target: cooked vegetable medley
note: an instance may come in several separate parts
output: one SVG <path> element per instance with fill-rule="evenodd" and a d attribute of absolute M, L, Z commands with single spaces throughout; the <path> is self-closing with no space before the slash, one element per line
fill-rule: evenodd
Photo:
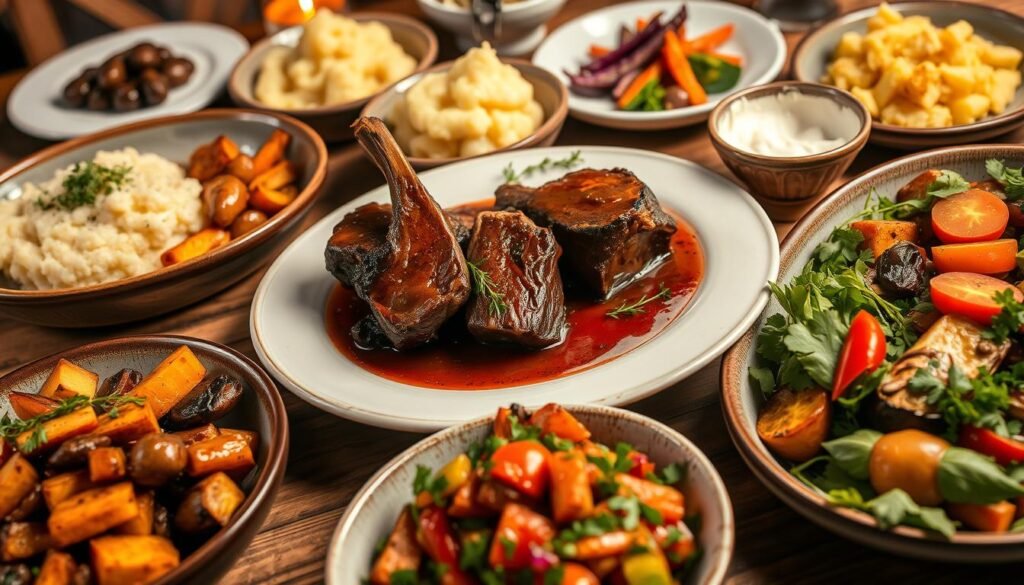
<path fill-rule="evenodd" d="M 62 358 L 37 394 L 10 391 L 8 397 L 14 418 L 6 414 L 0 422 L 0 583 L 7 585 L 136 585 L 154 582 L 179 565 L 181 556 L 198 547 L 211 533 L 228 524 L 247 496 L 237 484 L 256 467 L 257 433 L 218 427 L 213 425 L 236 405 L 243 391 L 242 383 L 230 376 L 209 373 L 188 346 L 181 346 L 147 375 L 125 368 L 101 382 L 98 375 Z M 179 431 L 163 432 L 165 426 Z"/>
<path fill-rule="evenodd" d="M 727 92 L 738 83 L 742 70 L 742 58 L 717 51 L 733 36 L 734 24 L 726 23 L 708 32 L 688 39 L 686 29 L 686 5 L 673 17 L 664 23 L 660 12 L 648 19 L 638 17 L 634 29 L 624 25 L 619 31 L 619 44 L 615 49 L 593 44 L 589 50 L 590 61 L 582 66 L 578 74 L 570 76 L 570 90 L 583 95 L 611 95 L 619 110 L 640 111 L 662 111 L 707 103 L 709 94 Z"/>
<path fill-rule="evenodd" d="M 646 455 L 621 442 L 612 449 L 591 440 L 591 432 L 568 411 L 553 403 L 531 413 L 518 406 L 499 409 L 490 435 L 436 471 L 419 466 L 413 487 L 414 501 L 402 510 L 391 533 L 380 545 L 368 578 L 375 585 L 408 585 L 431 582 L 446 585 L 525 583 L 551 585 L 580 585 L 606 582 L 633 585 L 670 585 L 684 580 L 688 566 L 698 558 L 698 546 L 685 520 L 684 494 L 675 487 L 683 480 L 683 469 L 674 463 L 660 469 Z"/>
<path fill-rule="evenodd" d="M 992 159 L 986 163 L 989 178 L 972 182 L 950 170 L 928 169 L 897 191 L 895 201 L 873 193 L 862 211 L 835 230 L 815 250 L 802 272 L 785 285 L 771 285 L 783 312 L 769 317 L 757 340 L 758 361 L 749 373 L 767 397 L 756 424 L 759 436 L 774 453 L 797 464 L 790 471 L 833 505 L 858 509 L 873 515 L 882 529 L 904 524 L 949 536 L 960 529 L 990 532 L 1024 531 L 1024 438 L 1021 431 L 1024 418 L 1024 293 L 1019 289 L 1024 271 L 1024 253 L 1017 252 L 1024 221 L 1024 175 L 1020 169 Z"/>

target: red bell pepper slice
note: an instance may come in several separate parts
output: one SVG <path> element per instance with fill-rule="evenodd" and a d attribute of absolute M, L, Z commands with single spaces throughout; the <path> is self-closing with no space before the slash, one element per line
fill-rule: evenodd
<path fill-rule="evenodd" d="M 962 446 L 992 457 L 1002 466 L 1007 466 L 1014 463 L 1024 462 L 1024 443 L 1008 437 L 1004 437 L 989 429 L 965 425 L 961 430 L 958 443 Z"/>
<path fill-rule="evenodd" d="M 425 553 L 435 562 L 446 566 L 442 579 L 442 585 L 473 585 L 475 580 L 459 568 L 459 548 L 458 543 L 449 521 L 448 515 L 443 509 L 432 506 L 420 511 L 418 525 L 418 537 Z"/>
<path fill-rule="evenodd" d="M 885 359 L 886 351 L 885 335 L 881 325 L 877 319 L 865 310 L 860 310 L 853 319 L 845 341 L 843 345 L 834 377 L 832 393 L 832 400 L 838 400 L 856 379 L 863 374 L 877 369 Z"/>
<path fill-rule="evenodd" d="M 490 460 L 492 464 L 491 477 L 512 488 L 530 497 L 539 498 L 544 494 L 550 480 L 550 470 L 549 459 L 551 455 L 550 451 L 540 443 L 533 441 L 517 441 L 502 446 L 495 451 Z"/>

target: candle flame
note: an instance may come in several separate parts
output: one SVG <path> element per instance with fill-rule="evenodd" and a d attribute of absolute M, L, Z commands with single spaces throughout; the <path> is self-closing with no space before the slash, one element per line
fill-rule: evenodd
<path fill-rule="evenodd" d="M 299 6 L 303 13 L 305 21 L 311 19 L 315 14 L 316 8 L 313 0 L 298 0 Z"/>

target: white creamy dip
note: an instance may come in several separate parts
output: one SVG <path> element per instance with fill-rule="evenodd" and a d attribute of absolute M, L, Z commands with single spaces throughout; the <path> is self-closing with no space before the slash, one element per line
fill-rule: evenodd
<path fill-rule="evenodd" d="M 860 119 L 855 111 L 825 97 L 806 94 L 792 90 L 775 94 L 737 100 L 719 117 L 717 131 L 724 141 L 741 150 L 758 155 L 780 157 L 796 157 L 823 153 L 837 148 L 851 141 L 861 129 Z"/>

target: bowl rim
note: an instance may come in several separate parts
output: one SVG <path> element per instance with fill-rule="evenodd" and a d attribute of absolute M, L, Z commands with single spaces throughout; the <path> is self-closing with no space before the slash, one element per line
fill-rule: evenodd
<path fill-rule="evenodd" d="M 432 9 L 449 14 L 459 16 L 469 16 L 469 10 L 460 7 L 448 5 L 438 0 L 416 0 L 420 6 L 427 5 Z M 535 6 L 541 5 L 547 2 L 563 2 L 566 0 L 523 0 L 509 5 L 508 8 L 502 7 L 502 13 L 512 14 L 526 9 Z"/>
<path fill-rule="evenodd" d="M 412 165 L 423 168 L 439 166 L 459 161 L 468 160 L 492 154 L 528 148 L 537 146 L 552 133 L 556 133 L 564 123 L 569 111 L 569 94 L 567 86 L 551 72 L 525 59 L 502 57 L 498 56 L 501 63 L 514 66 L 527 81 L 525 72 L 540 82 L 557 89 L 558 102 L 554 111 L 546 115 L 544 122 L 533 132 L 524 138 L 510 145 L 484 153 L 463 157 L 434 158 L 405 156 Z M 360 112 L 359 117 L 365 117 L 377 110 L 376 116 L 380 118 L 383 113 L 381 103 L 393 96 L 404 95 L 397 88 L 398 83 L 417 76 L 416 84 L 427 74 L 443 72 L 452 68 L 457 60 L 451 60 L 436 64 L 422 71 L 416 72 L 399 82 L 374 95 Z"/>
<path fill-rule="evenodd" d="M 746 88 L 730 95 L 719 102 L 709 115 L 708 128 L 710 137 L 715 146 L 726 151 L 732 156 L 758 165 L 776 167 L 783 166 L 790 167 L 823 165 L 843 158 L 862 149 L 866 143 L 871 132 L 871 117 L 867 107 L 850 93 L 842 89 L 818 83 L 793 80 L 785 80 Z M 763 155 L 745 150 L 724 139 L 720 134 L 717 127 L 721 116 L 735 103 L 741 99 L 755 99 L 772 95 L 780 95 L 794 90 L 802 94 L 821 97 L 850 108 L 857 114 L 860 122 L 860 128 L 856 134 L 846 142 L 839 146 L 830 150 L 815 154 L 796 156 Z"/>
<path fill-rule="evenodd" d="M 1013 129 L 1013 124 L 1024 121 L 1024 103 L 996 115 L 987 117 L 972 123 L 939 128 L 911 128 L 882 123 L 871 118 L 871 125 L 873 133 L 916 138 L 954 138 L 980 131 L 992 130 L 1005 125 L 1007 133 Z M 849 11 L 825 22 L 803 37 L 793 50 L 791 60 L 792 77 L 796 80 L 806 82 L 819 82 L 800 66 L 801 58 L 815 45 L 820 43 L 819 38 L 837 27 L 856 22 L 865 21 L 878 10 L 878 5 Z M 943 0 L 942 6 L 952 9 L 989 11 L 1001 19 L 1015 22 L 1024 29 L 1024 17 L 994 6 L 958 0 Z M 889 2 L 889 6 L 899 12 L 915 10 L 921 8 L 935 8 L 937 3 L 919 0 L 899 0 Z"/>
<path fill-rule="evenodd" d="M 713 496 L 722 511 L 722 523 L 725 527 L 720 536 L 721 551 L 709 568 L 708 577 L 702 585 L 723 583 L 734 553 L 735 543 L 735 521 L 731 498 L 717 469 L 702 450 L 680 432 L 657 420 L 626 409 L 610 406 L 591 404 L 587 405 L 561 405 L 573 414 L 579 412 L 606 418 L 621 418 L 649 428 L 652 433 L 660 432 L 687 451 L 686 460 L 704 469 L 713 485 Z M 332 583 L 331 567 L 337 566 L 340 561 L 337 556 L 342 541 L 351 536 L 352 525 L 362 512 L 370 495 L 394 474 L 409 464 L 410 460 L 425 452 L 436 449 L 450 438 L 492 424 L 493 414 L 441 430 L 420 440 L 398 454 L 380 467 L 362 486 L 352 498 L 337 524 L 327 548 L 324 571 L 328 585 Z"/>
<path fill-rule="evenodd" d="M 184 262 L 131 277 L 83 287 L 40 290 L 26 290 L 0 287 L 0 300 L 74 299 L 94 295 L 125 291 L 191 274 L 244 253 L 276 236 L 288 225 L 303 215 L 315 200 L 325 178 L 328 156 L 326 146 L 321 137 L 305 123 L 290 116 L 268 111 L 232 108 L 214 108 L 182 115 L 171 115 L 137 122 L 72 139 L 40 150 L 20 160 L 0 174 L 0 185 L 12 180 L 18 175 L 48 161 L 54 157 L 97 142 L 150 128 L 217 119 L 262 121 L 268 127 L 287 129 L 299 134 L 312 145 L 316 153 L 314 172 L 303 189 L 291 203 L 258 228 L 227 244 L 208 253 Z M 270 124 L 265 118 L 273 119 L 277 124 Z"/>
<path fill-rule="evenodd" d="M 774 456 L 766 454 L 755 446 L 764 443 L 746 426 L 742 401 L 742 381 L 746 376 L 746 357 L 755 350 L 757 330 L 769 307 L 765 307 L 757 320 L 724 355 L 719 376 L 722 410 L 731 439 L 744 460 L 760 480 L 793 509 L 822 520 L 835 518 L 841 522 L 843 531 L 869 529 L 878 540 L 889 538 L 905 542 L 960 546 L 968 546 L 975 549 L 991 546 L 1018 545 L 1024 543 L 1024 533 L 991 534 L 987 533 L 957 532 L 947 541 L 920 529 L 900 525 L 886 532 L 880 529 L 873 517 L 864 512 L 847 508 L 830 506 L 823 497 L 783 470 Z M 871 168 L 857 175 L 821 199 L 794 224 L 780 245 L 780 276 L 795 260 L 795 256 L 805 247 L 813 229 L 821 223 L 829 220 L 835 212 L 853 199 L 856 191 L 876 178 L 919 160 L 956 153 L 1015 152 L 1024 160 L 1024 145 L 1010 144 L 981 144 L 944 147 L 906 155 Z"/>
<path fill-rule="evenodd" d="M 103 351 L 126 349 L 142 345 L 153 346 L 167 346 L 169 352 L 176 346 L 184 345 L 223 357 L 233 365 L 236 373 L 242 372 L 242 377 L 251 382 L 249 390 L 255 394 L 260 410 L 265 411 L 270 421 L 271 435 L 262 439 L 267 441 L 267 459 L 257 476 L 253 487 L 242 506 L 227 524 L 183 560 L 180 565 L 157 581 L 156 585 L 184 582 L 202 568 L 224 553 L 224 549 L 255 521 L 261 506 L 273 504 L 271 497 L 283 481 L 289 450 L 289 423 L 282 397 L 276 385 L 260 364 L 234 349 L 222 344 L 189 336 L 158 334 L 144 334 L 106 339 L 59 351 L 26 363 L 0 377 L 0 381 L 30 376 L 61 358 L 74 360 Z"/>
<path fill-rule="evenodd" d="M 243 66 L 261 56 L 270 48 L 277 45 L 275 39 L 292 33 L 296 29 L 301 29 L 304 25 L 296 25 L 288 27 L 262 39 L 251 47 L 238 61 L 232 70 L 227 82 L 228 92 L 233 101 L 243 107 L 263 111 L 280 113 L 296 117 L 312 117 L 329 115 L 361 108 L 374 97 L 390 89 L 405 78 L 423 71 L 434 63 L 438 55 L 439 45 L 437 37 L 433 30 L 417 19 L 400 14 L 381 12 L 356 12 L 342 15 L 360 22 L 379 22 L 384 25 L 392 32 L 396 26 L 408 27 L 427 41 L 427 49 L 423 56 L 419 58 L 413 71 L 407 76 L 394 82 L 367 96 L 346 102 L 307 108 L 276 108 L 267 105 L 239 89 L 247 83 L 252 86 L 259 72 L 258 67 L 254 69 L 255 73 L 247 80 L 242 78 Z"/>

